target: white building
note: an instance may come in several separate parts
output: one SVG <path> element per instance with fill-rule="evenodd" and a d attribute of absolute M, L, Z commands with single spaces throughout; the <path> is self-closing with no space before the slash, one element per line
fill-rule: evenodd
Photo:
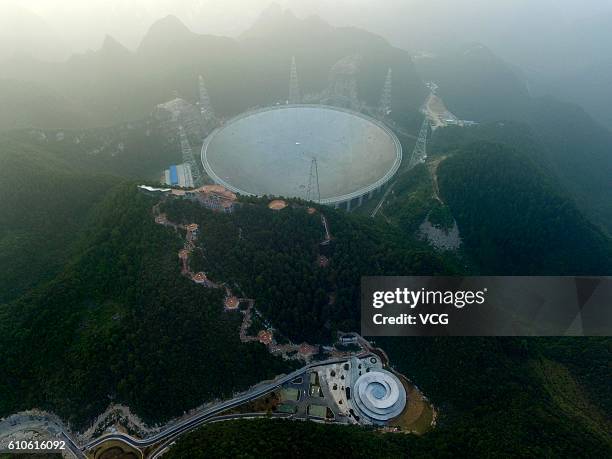
<path fill-rule="evenodd" d="M 406 405 L 406 392 L 404 387 L 400 380 L 393 374 L 383 369 L 372 370 L 363 374 L 354 382 L 352 389 L 352 400 L 353 404 L 360 414 L 374 424 L 383 424 L 401 414 Z"/>

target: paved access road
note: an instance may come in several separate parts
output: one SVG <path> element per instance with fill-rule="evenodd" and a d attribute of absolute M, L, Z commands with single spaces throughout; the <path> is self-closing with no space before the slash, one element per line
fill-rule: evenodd
<path fill-rule="evenodd" d="M 237 413 L 235 414 L 215 416 L 204 421 L 202 424 L 204 424 L 239 419 L 252 419 L 269 417 L 270 416 L 277 419 L 290 419 L 293 415 L 285 413 L 273 413 L 270 415 L 266 413 Z M 174 436 L 170 437 L 162 442 L 153 453 L 149 455 L 148 459 L 156 459 L 166 452 L 168 447 L 170 447 L 182 433 L 179 433 Z"/>
<path fill-rule="evenodd" d="M 250 416 L 234 415 L 218 416 L 220 413 L 260 397 L 301 376 L 316 367 L 346 362 L 349 358 L 337 358 L 309 364 L 287 375 L 266 384 L 261 385 L 233 399 L 225 401 L 203 410 L 184 420 L 165 429 L 157 434 L 145 439 L 136 439 L 126 434 L 120 433 L 106 434 L 92 441 L 81 449 L 86 451 L 98 446 L 104 442 L 113 440 L 124 442 L 135 448 L 144 448 L 163 441 L 162 449 L 181 435 L 209 421 L 230 419 Z"/>

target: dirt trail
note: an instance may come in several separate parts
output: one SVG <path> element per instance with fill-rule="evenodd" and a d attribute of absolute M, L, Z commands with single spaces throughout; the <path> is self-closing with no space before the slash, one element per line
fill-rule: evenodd
<path fill-rule="evenodd" d="M 432 183 L 433 187 L 434 197 L 437 200 L 442 204 L 445 204 L 440 195 L 438 181 L 438 175 L 437 175 L 439 164 L 449 156 L 445 155 L 430 162 L 428 167 L 432 178 Z"/>

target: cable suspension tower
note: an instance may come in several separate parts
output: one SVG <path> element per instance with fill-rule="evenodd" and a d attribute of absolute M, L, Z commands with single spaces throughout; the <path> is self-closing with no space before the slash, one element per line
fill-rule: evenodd
<path fill-rule="evenodd" d="M 189 164 L 194 184 L 196 187 L 202 185 L 202 176 L 198 165 L 195 159 L 192 148 L 190 144 L 184 129 L 182 125 L 179 125 L 178 127 L 181 150 L 184 163 Z"/>
<path fill-rule="evenodd" d="M 200 110 L 202 117 L 204 121 L 210 121 L 215 119 L 215 115 L 205 83 L 204 79 L 201 74 L 199 77 L 199 94 Z"/>
<path fill-rule="evenodd" d="M 430 124 L 430 120 L 426 117 L 423 122 L 419 132 L 418 138 L 409 163 L 409 168 L 413 167 L 418 164 L 426 161 L 427 155 L 427 137 L 429 132 Z"/>
<path fill-rule="evenodd" d="M 308 186 L 306 192 L 306 201 L 313 201 L 320 204 L 320 192 L 317 159 L 313 158 L 311 162 L 309 175 Z"/>
<path fill-rule="evenodd" d="M 424 163 L 427 157 L 427 139 L 430 127 L 430 122 L 429 118 L 425 117 L 420 129 L 418 137 L 407 167 L 404 172 L 408 171 L 417 165 L 417 164 Z M 397 179 L 388 185 L 387 189 L 378 204 L 370 215 L 373 219 L 378 214 L 392 190 L 397 182 Z"/>
<path fill-rule="evenodd" d="M 387 74 L 384 84 L 383 90 L 379 105 L 379 113 L 383 116 L 388 116 L 391 114 L 392 92 L 392 70 L 393 69 L 389 68 Z"/>
<path fill-rule="evenodd" d="M 295 57 L 292 57 L 292 60 L 290 74 L 289 93 L 289 97 L 288 102 L 291 104 L 297 104 L 301 103 L 301 96 L 299 86 L 299 82 L 297 73 L 297 69 Z"/>

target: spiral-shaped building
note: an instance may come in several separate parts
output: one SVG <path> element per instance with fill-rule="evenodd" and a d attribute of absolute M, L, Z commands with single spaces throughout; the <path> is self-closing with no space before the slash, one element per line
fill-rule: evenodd
<path fill-rule="evenodd" d="M 386 370 L 378 369 L 364 374 L 357 379 L 353 386 L 353 398 L 354 404 L 364 417 L 368 418 L 373 424 L 383 424 L 393 418 L 397 417 L 404 409 L 406 405 L 406 392 L 404 387 L 398 378 L 394 375 Z"/>

